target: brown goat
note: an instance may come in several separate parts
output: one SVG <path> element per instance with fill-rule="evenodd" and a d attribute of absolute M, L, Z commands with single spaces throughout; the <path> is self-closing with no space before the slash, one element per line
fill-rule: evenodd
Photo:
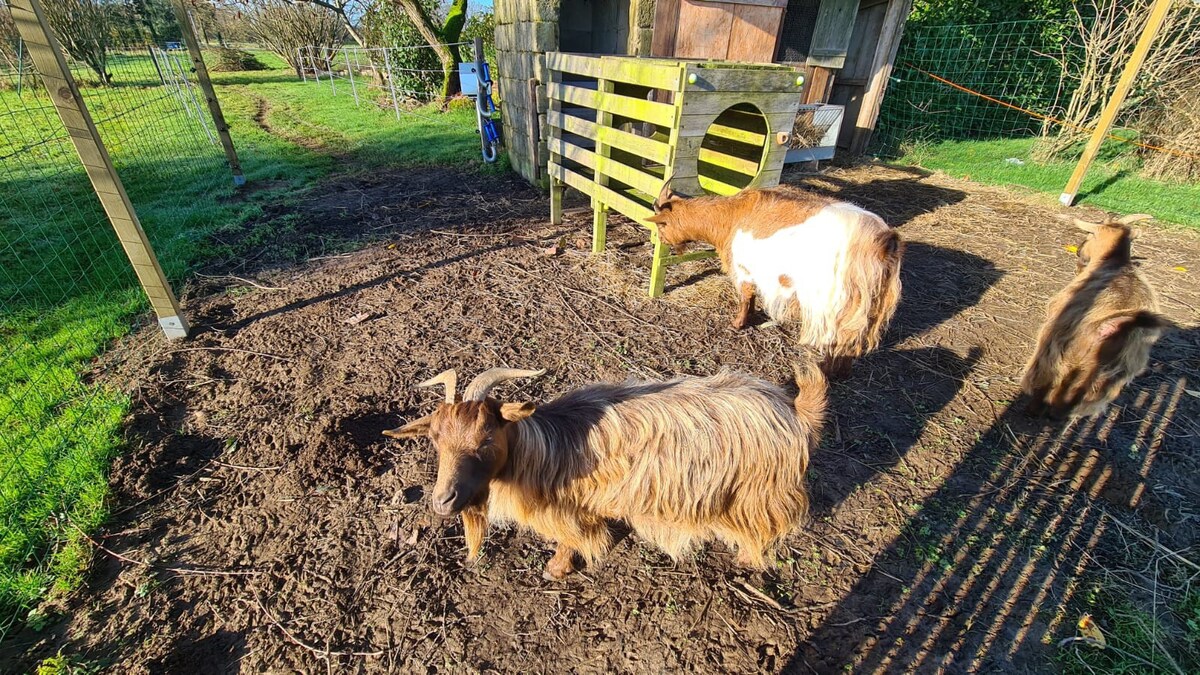
<path fill-rule="evenodd" d="M 766 551 L 805 515 L 808 503 L 805 480 L 810 448 L 817 445 L 825 407 L 825 378 L 813 367 L 795 372 L 800 394 L 791 402 L 780 387 L 744 374 L 725 372 L 710 377 L 584 386 L 538 408 L 531 403 L 501 403 L 487 395 L 495 384 L 516 377 L 534 377 L 545 371 L 494 369 L 477 376 L 461 401 L 455 395 L 456 374 L 451 369 L 421 385 L 446 384 L 446 399 L 432 414 L 385 433 L 396 438 L 430 437 L 438 452 L 438 476 L 431 500 L 433 510 L 444 517 L 462 513 L 469 560 L 478 558 L 489 522 L 515 522 L 559 544 L 544 573 L 555 580 L 573 572 L 576 554 L 592 564 L 612 545 L 608 521 L 625 520 L 641 536 L 676 558 L 688 552 L 695 543 L 716 537 L 738 548 L 738 563 L 761 568 Z"/>
<path fill-rule="evenodd" d="M 825 359 L 826 372 L 844 375 L 856 357 L 877 348 L 899 302 L 901 292 L 900 267 L 904 247 L 897 234 L 877 216 L 854 205 L 789 187 L 745 190 L 733 196 L 684 198 L 670 191 L 669 179 L 654 204 L 656 214 L 648 220 L 656 224 L 661 241 L 676 246 L 697 240 L 716 247 L 724 271 L 732 277 L 740 305 L 733 326 L 739 329 L 748 326 L 757 293 L 772 320 L 798 323 L 800 342 L 817 350 Z"/>
<path fill-rule="evenodd" d="M 1059 215 L 1090 234 L 1078 250 L 1077 277 L 1049 302 L 1046 321 L 1041 329 L 1035 350 L 1023 377 L 1023 391 L 1030 396 L 1029 413 L 1036 415 L 1047 413 L 1053 417 L 1097 415 L 1120 394 L 1121 388 L 1146 368 L 1151 348 L 1169 322 L 1159 314 L 1159 305 L 1153 290 L 1131 261 L 1131 243 L 1137 234 L 1128 224 L 1151 217 L 1140 214 L 1102 223 L 1094 223 Z"/>

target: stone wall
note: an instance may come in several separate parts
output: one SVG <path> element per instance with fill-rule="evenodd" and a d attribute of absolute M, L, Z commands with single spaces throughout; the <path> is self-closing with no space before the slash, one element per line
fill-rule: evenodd
<path fill-rule="evenodd" d="M 497 60 L 493 77 L 499 84 L 505 144 L 513 169 L 532 183 L 548 186 L 545 170 L 549 158 L 545 140 L 546 128 L 546 83 L 549 79 L 546 71 L 544 53 L 558 49 L 558 26 L 559 0 L 495 0 L 494 9 L 496 21 L 495 35 Z M 536 119 L 540 138 L 531 138 Z"/>

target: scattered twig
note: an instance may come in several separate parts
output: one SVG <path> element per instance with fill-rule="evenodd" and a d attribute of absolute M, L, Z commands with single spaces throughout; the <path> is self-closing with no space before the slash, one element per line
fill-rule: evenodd
<path fill-rule="evenodd" d="M 255 603 L 273 626 L 280 630 L 289 641 L 307 650 L 323 659 L 327 659 L 331 656 L 383 656 L 383 651 L 362 652 L 350 651 L 334 651 L 317 647 L 307 642 L 290 631 L 275 617 L 255 595 L 254 599 Z"/>
<path fill-rule="evenodd" d="M 197 569 L 158 565 L 135 559 L 116 552 L 109 549 L 98 542 L 72 522 L 68 520 L 68 524 L 97 549 L 113 557 L 126 562 L 148 568 L 162 570 L 184 575 L 211 576 L 256 576 L 262 573 L 258 571 L 232 571 Z"/>
<path fill-rule="evenodd" d="M 1116 647 L 1110 644 L 1103 644 L 1091 638 L 1079 636 L 1075 636 L 1061 639 L 1057 644 L 1058 648 L 1063 648 L 1073 643 L 1083 643 L 1091 646 L 1113 651 L 1121 655 L 1136 661 L 1157 671 L 1161 671 L 1170 672 L 1158 665 L 1134 654 Z M 1184 675 L 1183 671 L 1179 671 L 1179 675 Z"/>
<path fill-rule="evenodd" d="M 225 467 L 235 469 L 255 471 L 274 471 L 283 468 L 283 465 L 269 466 L 261 467 L 228 463 L 217 460 L 213 460 L 213 463 Z"/>
<path fill-rule="evenodd" d="M 268 353 L 254 351 L 235 348 L 219 347 L 190 347 L 173 350 L 165 353 L 165 355 L 169 355 L 184 352 L 207 351 L 218 351 L 242 353 L 264 357 L 287 362 L 293 361 L 291 358 Z"/>
<path fill-rule="evenodd" d="M 1175 559 L 1188 566 L 1200 572 L 1200 564 L 1197 563 L 1164 546 L 1156 541 L 1144 535 L 1115 517 L 1111 513 L 1106 510 L 1103 514 L 1122 529 L 1170 557 Z"/>
<path fill-rule="evenodd" d="M 245 278 L 233 275 L 208 275 L 196 272 L 196 276 L 203 278 L 216 280 L 225 279 L 232 279 L 263 290 L 276 291 L 287 290 L 287 287 L 266 286 Z"/>

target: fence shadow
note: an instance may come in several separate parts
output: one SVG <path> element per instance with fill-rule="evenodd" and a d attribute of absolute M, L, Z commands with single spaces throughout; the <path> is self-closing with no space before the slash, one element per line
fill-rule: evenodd
<path fill-rule="evenodd" d="M 799 673 L 851 670 L 855 673 L 1044 671 L 1058 638 L 1074 635 L 1085 575 L 1099 570 L 1120 526 L 1156 530 L 1172 551 L 1195 544 L 1200 536 L 1180 514 L 1197 485 L 1194 437 L 1200 432 L 1200 401 L 1186 391 L 1195 387 L 1200 329 L 1166 335 L 1157 347 L 1152 371 L 1134 382 L 1105 416 L 1058 425 L 1026 418 L 1020 401 L 1013 403 L 972 447 L 954 472 L 906 524 L 887 550 L 876 557 L 873 566 L 797 650 L 783 671 Z"/>

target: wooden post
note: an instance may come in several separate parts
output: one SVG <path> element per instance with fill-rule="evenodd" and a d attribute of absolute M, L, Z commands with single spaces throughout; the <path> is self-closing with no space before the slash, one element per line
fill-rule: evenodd
<path fill-rule="evenodd" d="M 1172 0 L 1155 0 L 1143 31 L 1125 68 L 1108 102 L 1101 113 L 1099 122 L 1091 137 L 1060 198 L 1062 204 L 1069 206 L 1073 204 L 1088 169 L 1109 133 L 1117 115 L 1171 7 Z"/>
<path fill-rule="evenodd" d="M 852 154 L 861 154 L 866 150 L 874 130 L 892 71 L 902 36 L 904 24 L 912 6 L 912 0 L 891 0 L 886 10 L 871 66 L 869 83 L 861 102 L 850 149 Z"/>
<path fill-rule="evenodd" d="M 168 338 L 182 338 L 188 335 L 188 325 L 181 312 L 176 298 L 161 268 L 70 71 L 41 6 L 41 0 L 9 0 L 9 6 L 18 31 L 77 152 L 93 187 L 156 313 L 160 326 Z"/>
<path fill-rule="evenodd" d="M 201 89 L 232 173 L 234 185 L 239 187 L 245 184 L 246 180 L 226 122 L 214 89 L 198 42 L 194 32 L 190 17 L 183 0 L 173 0 L 173 5 L 183 38 L 186 45 Z"/>
<path fill-rule="evenodd" d="M 653 246 L 653 255 L 651 275 L 649 287 L 649 297 L 656 298 L 664 294 L 665 283 L 665 272 L 669 264 L 668 259 L 670 252 L 670 247 L 661 240 L 657 227 L 651 231 L 651 239 Z"/>
<path fill-rule="evenodd" d="M 608 207 L 602 203 L 598 198 L 592 198 L 593 220 L 593 234 L 592 253 L 595 254 L 603 253 L 606 243 L 606 236 L 608 212 Z"/>

